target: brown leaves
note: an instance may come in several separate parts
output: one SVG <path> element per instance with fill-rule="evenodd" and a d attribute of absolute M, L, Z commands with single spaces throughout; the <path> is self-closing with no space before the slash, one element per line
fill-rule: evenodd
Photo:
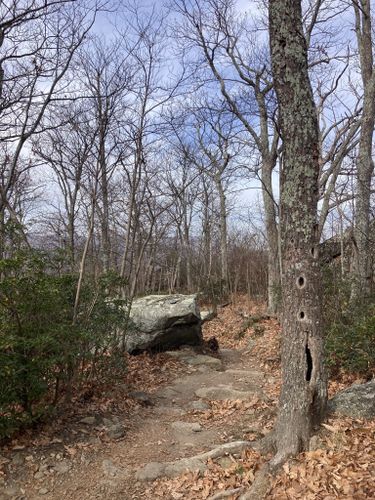
<path fill-rule="evenodd" d="M 208 468 L 202 475 L 198 472 L 192 473 L 187 473 L 171 480 L 159 480 L 154 483 L 153 487 L 147 491 L 147 498 L 172 498 L 188 500 L 206 499 L 219 492 L 223 492 L 229 490 L 235 490 L 242 491 L 241 487 L 248 488 L 252 483 L 260 462 L 260 457 L 258 453 L 252 450 L 247 450 L 242 453 L 241 458 L 228 457 L 232 463 L 229 467 L 223 468 L 220 464 L 220 459 L 208 461 Z M 226 498 L 238 499 L 239 493 Z"/>
<path fill-rule="evenodd" d="M 271 498 L 316 499 L 322 500 L 337 499 L 361 499 L 375 498 L 375 485 L 374 481 L 375 469 L 375 422 L 358 420 L 334 418 L 322 426 L 323 430 L 320 435 L 321 443 L 321 449 L 300 454 L 295 461 L 284 465 L 283 472 L 276 479 L 273 486 Z"/>

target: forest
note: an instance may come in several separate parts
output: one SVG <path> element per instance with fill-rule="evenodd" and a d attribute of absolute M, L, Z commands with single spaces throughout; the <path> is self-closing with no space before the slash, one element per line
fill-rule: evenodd
<path fill-rule="evenodd" d="M 133 2 L 125 0 L 4 0 L 0 2 L 0 498 L 202 499 L 374 499 L 375 447 L 375 211 L 374 148 L 375 106 L 375 7 L 370 0 L 163 0 Z M 150 316 L 169 337 L 165 344 L 143 342 Z"/>

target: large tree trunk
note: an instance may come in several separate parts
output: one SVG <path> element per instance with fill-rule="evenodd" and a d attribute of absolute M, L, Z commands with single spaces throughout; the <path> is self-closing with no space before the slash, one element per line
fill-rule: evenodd
<path fill-rule="evenodd" d="M 272 462 L 276 467 L 288 457 L 306 449 L 313 429 L 321 420 L 324 414 L 327 396 L 326 381 L 323 365 L 323 355 L 321 291 L 321 272 L 318 258 L 317 215 L 319 165 L 318 160 L 318 127 L 317 116 L 308 74 L 306 41 L 303 32 L 300 0 L 269 0 L 270 37 L 272 65 L 281 121 L 281 132 L 284 148 L 283 168 L 281 175 L 281 202 L 280 225 L 282 269 L 282 329 L 283 333 L 282 356 L 282 369 L 283 379 L 278 418 L 275 431 L 277 453 Z"/>
<path fill-rule="evenodd" d="M 370 234 L 370 210 L 371 182 L 374 171 L 374 163 L 372 157 L 372 145 L 375 120 L 375 73 L 373 65 L 373 54 L 370 0 L 357 0 L 353 3 L 356 20 L 356 33 L 360 58 L 361 72 L 364 90 L 363 107 L 361 122 L 361 129 L 357 165 L 357 185 L 354 235 L 357 249 L 357 258 L 355 264 L 355 273 L 352 291 L 352 299 L 357 300 L 363 300 L 370 295 L 372 278 Z"/>

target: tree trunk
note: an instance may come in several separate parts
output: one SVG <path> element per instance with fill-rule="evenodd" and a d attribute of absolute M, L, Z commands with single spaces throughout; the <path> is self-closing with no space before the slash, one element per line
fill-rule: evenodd
<path fill-rule="evenodd" d="M 226 198 L 223 186 L 221 180 L 216 178 L 215 181 L 219 196 L 220 225 L 220 245 L 221 267 L 221 271 L 222 289 L 224 293 L 228 293 L 228 255 L 227 232 L 227 219 Z"/>
<path fill-rule="evenodd" d="M 360 138 L 357 162 L 357 186 L 354 234 L 357 248 L 357 258 L 355 264 L 355 273 L 352 290 L 352 300 L 365 300 L 370 295 L 372 278 L 370 234 L 370 212 L 371 182 L 374 171 L 374 163 L 372 157 L 372 145 L 375 120 L 375 73 L 373 65 L 373 54 L 370 0 L 360 0 L 353 3 L 356 21 L 356 33 L 360 58 L 361 72 L 364 91 Z"/>
<path fill-rule="evenodd" d="M 106 157 L 106 130 L 107 118 L 106 113 L 103 109 L 101 96 L 98 97 L 98 111 L 100 123 L 99 130 L 99 149 L 98 153 L 99 157 L 98 159 L 100 167 L 101 193 L 102 203 L 101 226 L 101 242 L 102 246 L 101 251 L 103 270 L 104 272 L 108 272 L 110 267 L 110 247 L 111 249 L 109 231 L 109 206 L 108 183 L 108 177 Z"/>
<path fill-rule="evenodd" d="M 275 206 L 272 194 L 272 172 L 273 168 L 271 162 L 264 162 L 262 169 L 262 191 L 265 214 L 265 222 L 268 247 L 268 314 L 275 315 L 279 311 L 281 296 L 280 266 L 279 263 L 279 237 L 275 211 Z"/>
<path fill-rule="evenodd" d="M 211 228 L 210 205 L 210 198 L 205 181 L 203 185 L 204 189 L 203 212 L 202 230 L 203 236 L 203 255 L 204 261 L 203 265 L 204 273 L 204 279 L 206 284 L 211 282 L 212 264 L 211 239 Z"/>
<path fill-rule="evenodd" d="M 190 241 L 190 221 L 188 220 L 187 207 L 186 205 L 184 208 L 183 235 L 182 236 L 182 243 L 183 253 L 185 257 L 186 281 L 186 287 L 188 294 L 193 290 L 192 279 L 192 251 Z"/>
<path fill-rule="evenodd" d="M 277 453 L 271 464 L 276 467 L 289 457 L 307 448 L 312 431 L 324 416 L 327 394 L 323 360 L 321 271 L 318 258 L 317 215 L 319 166 L 318 161 L 318 121 L 308 72 L 306 43 L 302 25 L 301 0 L 269 0 L 269 11 L 271 56 L 275 87 L 279 105 L 281 134 L 284 146 L 283 169 L 281 175 L 281 202 L 280 227 L 282 270 L 282 328 L 283 332 L 282 353 L 282 369 L 283 379 L 278 416 L 275 431 Z"/>

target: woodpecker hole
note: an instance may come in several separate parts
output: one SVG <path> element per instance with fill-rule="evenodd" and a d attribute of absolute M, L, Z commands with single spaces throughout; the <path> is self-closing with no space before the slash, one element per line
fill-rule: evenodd
<path fill-rule="evenodd" d="M 305 317 L 305 315 L 304 311 L 300 311 L 299 316 L 299 317 L 302 321 Z"/>
<path fill-rule="evenodd" d="M 297 281 L 298 285 L 299 288 L 303 288 L 305 284 L 305 280 L 303 276 L 300 276 Z"/>
<path fill-rule="evenodd" d="M 306 362 L 307 366 L 306 375 L 306 381 L 310 382 L 311 378 L 313 366 L 313 362 L 312 359 L 311 352 L 307 344 L 306 344 L 305 348 Z"/>

